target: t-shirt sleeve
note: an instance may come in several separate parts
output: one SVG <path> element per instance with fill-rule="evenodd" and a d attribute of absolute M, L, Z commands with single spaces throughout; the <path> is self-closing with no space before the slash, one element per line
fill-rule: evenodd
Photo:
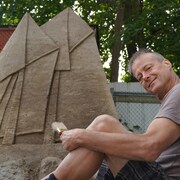
<path fill-rule="evenodd" d="M 177 123 L 178 124 L 180 124 L 180 84 L 179 84 L 175 86 L 167 95 L 161 105 L 159 111 L 155 117 L 156 118 L 163 118 L 161 117 L 167 118 Z"/>

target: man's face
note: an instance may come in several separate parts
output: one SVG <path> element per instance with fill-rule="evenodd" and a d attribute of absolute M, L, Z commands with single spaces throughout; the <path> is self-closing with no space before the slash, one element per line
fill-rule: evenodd
<path fill-rule="evenodd" d="M 171 70 L 171 64 L 168 60 L 164 60 L 161 62 L 157 60 L 155 55 L 150 53 L 148 53 L 142 55 L 135 60 L 132 66 L 132 71 L 134 75 L 137 79 L 142 85 L 145 89 L 147 91 L 150 93 L 154 94 L 158 94 L 157 95 L 163 91 L 164 93 L 164 89 L 170 80 Z"/>

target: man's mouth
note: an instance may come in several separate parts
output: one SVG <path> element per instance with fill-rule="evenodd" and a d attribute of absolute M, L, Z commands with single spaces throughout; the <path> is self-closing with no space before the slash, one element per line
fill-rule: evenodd
<path fill-rule="evenodd" d="M 149 88 L 153 85 L 155 80 L 157 79 L 155 78 L 149 83 L 148 88 Z"/>

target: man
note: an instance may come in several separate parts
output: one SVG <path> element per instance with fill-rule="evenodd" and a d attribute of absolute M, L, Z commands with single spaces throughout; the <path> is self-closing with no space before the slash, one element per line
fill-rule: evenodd
<path fill-rule="evenodd" d="M 69 180 L 86 180 L 91 178 L 99 168 L 103 160 L 107 162 L 109 169 L 107 173 L 105 174 L 104 179 L 143 180 L 168 180 L 172 179 L 176 180 L 180 180 L 180 104 L 180 80 L 173 70 L 170 61 L 166 59 L 158 53 L 147 50 L 140 50 L 134 54 L 130 60 L 129 68 L 131 72 L 148 92 L 154 94 L 161 103 L 161 106 L 159 111 L 152 122 L 149 126 L 144 134 L 135 134 L 128 131 L 114 118 L 108 115 L 100 115 L 91 123 L 87 129 L 74 129 L 69 131 L 65 131 L 60 137 L 63 147 L 70 152 L 69 153 L 58 167 L 48 179 Z"/>

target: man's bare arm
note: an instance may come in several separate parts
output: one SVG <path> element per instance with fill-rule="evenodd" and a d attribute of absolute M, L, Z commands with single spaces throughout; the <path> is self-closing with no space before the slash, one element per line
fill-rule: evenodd
<path fill-rule="evenodd" d="M 141 134 L 127 133 L 115 133 L 97 132 L 85 130 L 82 136 L 80 136 L 78 141 L 79 145 L 95 151 L 98 151 L 107 154 L 121 157 L 122 158 L 136 160 L 140 160 L 153 161 L 159 156 L 161 152 L 167 148 L 180 137 L 180 125 L 177 124 L 168 119 L 164 118 L 158 118 L 153 121 L 150 125 L 145 134 Z"/>

